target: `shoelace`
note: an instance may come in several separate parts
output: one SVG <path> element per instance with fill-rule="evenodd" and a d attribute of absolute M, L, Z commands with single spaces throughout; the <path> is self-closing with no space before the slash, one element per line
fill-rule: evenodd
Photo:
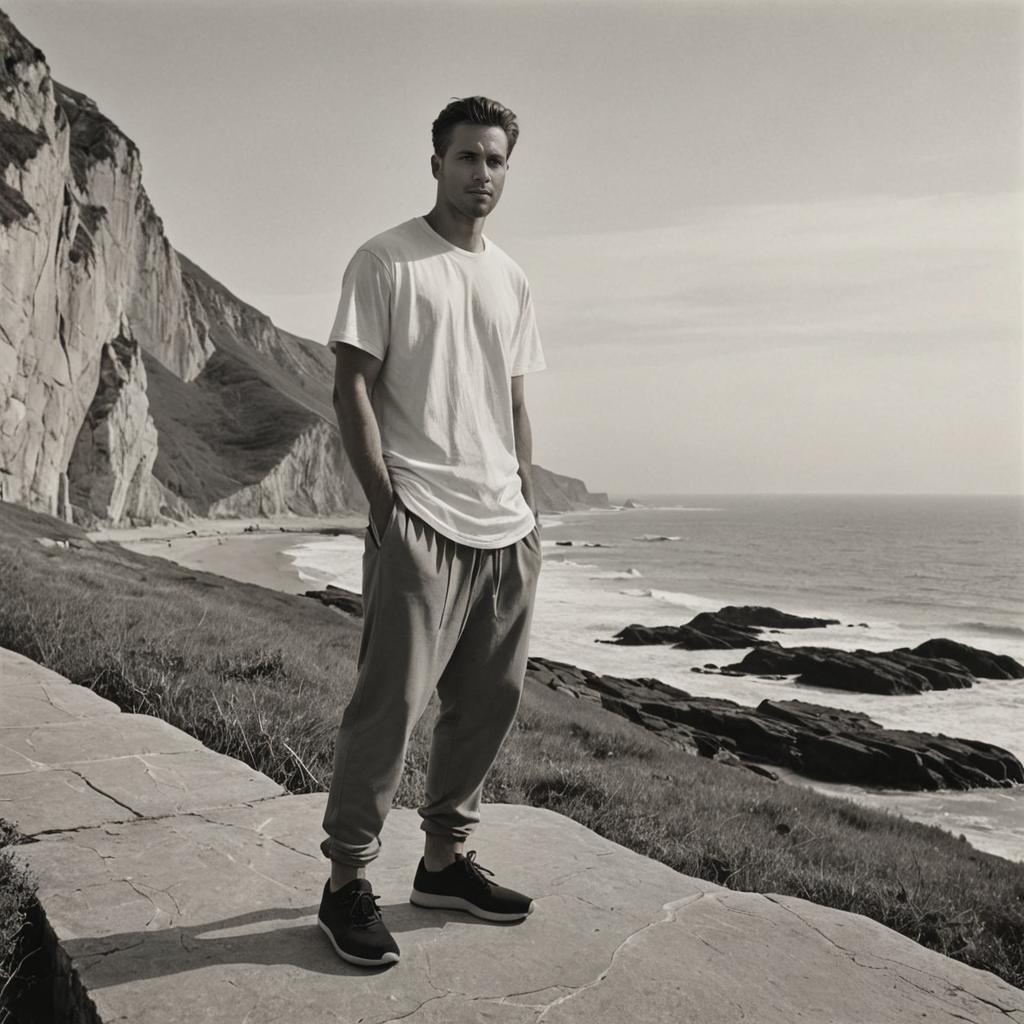
<path fill-rule="evenodd" d="M 353 896 L 350 912 L 350 916 L 355 927 L 366 928 L 381 920 L 382 916 L 376 903 L 381 897 L 370 892 L 360 891 Z"/>
<path fill-rule="evenodd" d="M 476 851 L 470 851 L 462 862 L 468 874 L 480 885 L 485 888 L 494 884 L 483 876 L 488 875 L 493 876 L 494 872 L 487 869 L 480 865 L 476 862 Z"/>

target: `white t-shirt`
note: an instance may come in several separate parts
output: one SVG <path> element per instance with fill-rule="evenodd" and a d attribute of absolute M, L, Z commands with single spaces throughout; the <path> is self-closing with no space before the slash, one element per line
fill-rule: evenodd
<path fill-rule="evenodd" d="M 527 281 L 521 267 L 488 238 L 479 254 L 454 246 L 433 230 L 421 216 L 374 237 L 358 249 L 345 271 L 337 314 L 328 342 L 333 352 L 340 342 L 365 350 L 383 361 L 371 401 L 381 430 L 383 457 L 393 485 L 405 506 L 445 536 L 469 546 L 492 549 L 514 543 L 533 530 L 534 517 L 522 494 L 515 449 L 510 377 L 546 368 Z"/>

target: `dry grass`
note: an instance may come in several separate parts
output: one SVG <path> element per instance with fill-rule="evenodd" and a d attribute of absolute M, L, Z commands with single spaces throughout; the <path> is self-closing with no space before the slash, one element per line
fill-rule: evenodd
<path fill-rule="evenodd" d="M 34 898 L 34 887 L 26 871 L 15 863 L 10 849 L 19 837 L 12 824 L 0 818 L 0 1024 L 5 1024 L 12 1019 L 10 1008 L 24 969 L 24 965 L 34 948 L 29 926 L 29 917 Z"/>
<path fill-rule="evenodd" d="M 549 807 L 632 849 L 686 873 L 742 890 L 789 894 L 867 915 L 936 950 L 992 972 L 1019 986 L 1024 982 L 1024 867 L 975 850 L 947 833 L 684 754 L 634 725 L 593 705 L 528 681 L 519 718 L 487 782 L 484 798 Z M 335 729 L 353 683 L 359 624 L 310 600 L 196 573 L 106 544 L 45 551 L 29 538 L 43 526 L 0 504 L 0 580 L 0 644 L 21 652 L 130 709 L 159 715 L 218 750 L 245 760 L 296 793 L 326 788 L 331 769 Z M 421 800 L 429 736 L 437 707 L 433 704 L 414 732 L 396 805 L 417 806 Z"/>

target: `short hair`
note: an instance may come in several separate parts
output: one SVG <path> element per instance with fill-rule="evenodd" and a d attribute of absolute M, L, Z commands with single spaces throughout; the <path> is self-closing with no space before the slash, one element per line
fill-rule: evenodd
<path fill-rule="evenodd" d="M 435 153 L 439 156 L 443 157 L 451 143 L 456 125 L 462 123 L 499 127 L 505 132 L 508 141 L 507 156 L 511 154 L 519 133 L 519 128 L 516 116 L 513 111 L 496 101 L 483 96 L 475 96 L 454 100 L 443 109 L 432 124 L 432 140 Z"/>

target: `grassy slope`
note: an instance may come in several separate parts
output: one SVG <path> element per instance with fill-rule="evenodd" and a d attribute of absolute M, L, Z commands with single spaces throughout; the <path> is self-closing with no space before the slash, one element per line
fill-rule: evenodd
<path fill-rule="evenodd" d="M 975 850 L 937 828 L 929 828 L 683 754 L 629 722 L 528 680 L 520 716 L 488 780 L 484 798 L 550 806 L 611 839 L 684 872 L 744 890 L 787 893 L 874 918 L 920 942 L 1021 985 L 1024 981 L 1024 867 Z M 0 503 L 0 642 L 133 709 L 160 715 L 221 751 L 253 764 L 296 792 L 325 788 L 329 779 L 335 728 L 353 683 L 359 624 L 314 602 L 192 571 L 107 544 L 45 550 L 27 537 L 48 521 Z M 421 799 L 429 733 L 437 710 L 433 704 L 414 732 L 396 805 L 416 806 Z"/>
<path fill-rule="evenodd" d="M 36 937 L 30 933 L 30 915 L 34 900 L 34 884 L 28 873 L 15 863 L 11 850 L 19 836 L 11 823 L 0 818 L 0 1024 L 5 1024 L 10 1018 L 8 1006 L 20 989 L 26 975 L 25 962 L 38 945 Z"/>
<path fill-rule="evenodd" d="M 159 364 L 152 356 L 145 354 L 150 410 L 159 434 L 159 453 L 152 473 L 174 493 L 186 499 L 202 515 L 211 503 L 265 477 L 287 453 L 295 438 L 318 420 L 315 414 L 289 400 L 265 380 L 258 367 L 218 349 L 197 379 L 187 384 Z"/>
<path fill-rule="evenodd" d="M 159 452 L 153 471 L 157 479 L 203 514 L 213 502 L 265 477 L 286 454 L 298 435 L 320 420 L 336 421 L 331 400 L 333 357 L 319 345 L 276 330 L 264 315 L 235 296 L 180 253 L 182 271 L 206 306 L 216 351 L 195 381 L 184 382 L 147 354 L 145 358 L 150 410 L 159 433 Z M 218 316 L 213 297 L 235 308 L 240 319 L 238 329 Z M 258 350 L 251 339 L 258 337 L 269 339 L 266 352 Z"/>
<path fill-rule="evenodd" d="M 243 301 L 182 254 L 177 253 L 183 274 L 201 297 L 211 321 L 211 337 L 217 348 L 245 361 L 259 372 L 264 381 L 288 399 L 332 423 L 335 418 L 332 402 L 334 357 L 325 347 L 275 327 L 267 316 Z M 240 317 L 238 329 L 217 317 L 217 302 L 233 307 Z M 257 350 L 253 338 L 262 338 L 267 347 L 265 351 Z"/>

